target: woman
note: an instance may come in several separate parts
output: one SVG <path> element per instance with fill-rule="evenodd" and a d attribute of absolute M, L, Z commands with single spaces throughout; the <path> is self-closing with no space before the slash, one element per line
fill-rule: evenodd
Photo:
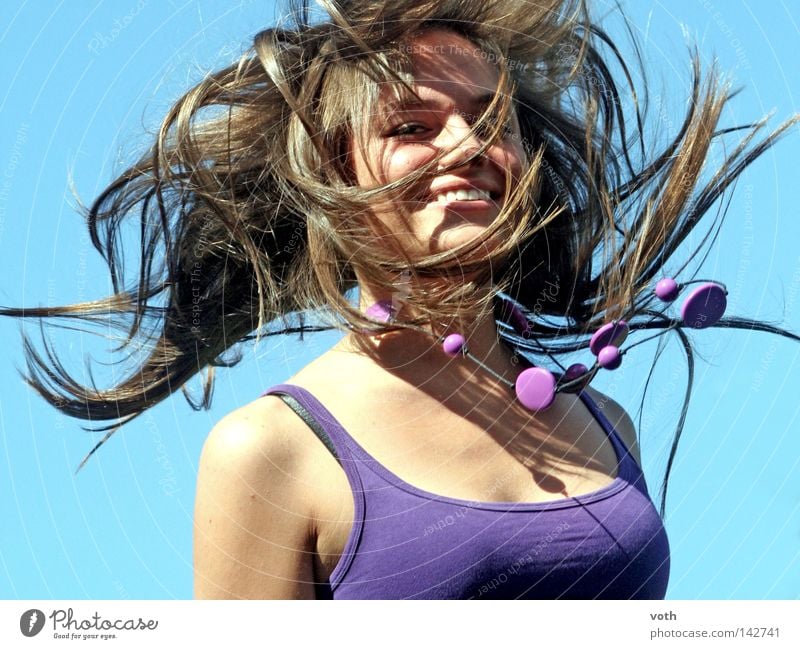
<path fill-rule="evenodd" d="M 669 257 L 719 194 L 781 131 L 733 153 L 710 182 L 694 191 L 726 97 L 713 80 L 695 83 L 694 103 L 676 140 L 654 159 L 636 164 L 616 86 L 598 50 L 605 38 L 573 3 L 542 5 L 464 2 L 345 3 L 328 6 L 331 22 L 271 30 L 258 35 L 252 56 L 191 90 L 170 112 L 151 156 L 129 170 L 100 197 L 89 214 L 95 243 L 108 252 L 117 294 L 105 303 L 37 314 L 92 316 L 110 306 L 125 318 L 131 345 L 150 339 L 154 347 L 135 374 L 111 390 L 87 390 L 31 351 L 32 384 L 57 407 L 76 416 L 126 421 L 161 400 L 235 344 L 275 320 L 310 308 L 326 308 L 349 333 L 340 344 L 263 398 L 230 415 L 213 430 L 203 452 L 196 509 L 196 593 L 202 597 L 663 597 L 670 563 L 665 533 L 642 479 L 632 422 L 612 400 L 584 386 L 596 368 L 560 383 L 551 403 L 532 404 L 508 389 L 525 370 L 521 350 L 554 367 L 553 354 L 584 347 L 593 331 L 624 318 L 635 328 L 666 328 L 674 323 L 658 312 L 650 289 Z M 133 207 L 141 207 L 143 261 L 137 290 L 124 290 L 113 261 L 118 222 Z M 440 339 L 456 331 L 467 344 L 444 355 Z M 499 289 L 525 308 L 529 322 L 520 325 Z M 360 309 L 348 304 L 345 292 L 358 285 Z M 221 105 L 227 110 L 201 120 L 202 109 Z"/>
<path fill-rule="evenodd" d="M 196 592 L 203 597 L 313 598 L 315 583 L 330 582 L 332 572 L 343 573 L 345 548 L 363 534 L 362 546 L 370 572 L 355 580 L 347 596 L 379 598 L 485 596 L 493 581 L 516 562 L 521 573 L 534 567 L 530 553 L 554 528 L 572 539 L 584 520 L 537 511 L 519 511 L 527 528 L 525 543 L 504 549 L 502 562 L 491 557 L 500 542 L 494 529 L 473 549 L 466 535 L 503 523 L 507 513 L 476 509 L 467 520 L 468 504 L 453 501 L 509 501 L 531 504 L 610 490 L 617 472 L 616 448 L 599 422 L 574 395 L 560 395 L 554 406 L 536 416 L 509 397 L 507 387 L 462 356 L 450 359 L 426 333 L 404 330 L 373 336 L 354 332 L 290 380 L 327 405 L 344 428 L 337 451 L 348 434 L 391 472 L 416 488 L 447 497 L 434 511 L 425 511 L 426 494 L 382 494 L 380 484 L 356 499 L 359 508 L 379 508 L 380 516 L 355 511 L 352 489 L 365 479 L 363 468 L 348 476 L 300 417 L 275 397 L 260 399 L 229 416 L 213 430 L 202 455 L 196 515 Z M 363 142 L 354 139 L 350 152 L 356 183 L 364 189 L 398 181 L 437 158 L 442 172 L 420 183 L 419 196 L 408 199 L 401 215 L 392 203 L 374 210 L 374 219 L 414 258 L 450 251 L 484 233 L 503 208 L 506 181 L 517 183 L 527 162 L 516 117 L 510 115 L 506 133 L 476 158 L 483 144 L 470 129 L 498 87 L 499 71 L 471 41 L 449 29 L 433 27 L 414 36 L 405 46 L 412 54 L 414 90 L 422 104 L 391 108 L 391 98 L 380 99 Z M 497 324 L 490 313 L 467 322 L 469 351 L 508 381 L 520 373 L 510 350 L 498 342 Z M 636 436 L 625 414 L 605 399 L 627 447 L 636 453 Z M 361 310 L 392 296 L 359 277 Z M 664 574 L 669 562 L 663 546 L 645 567 Z M 656 535 L 655 544 L 664 546 L 663 531 L 654 510 L 649 523 L 637 521 Z M 560 577 L 560 591 L 547 586 L 548 597 L 583 592 Z M 454 586 L 442 577 L 455 567 L 474 573 Z M 426 290 L 425 280 L 406 286 L 408 294 Z M 431 530 L 438 521 L 459 521 L 449 529 Z M 452 556 L 456 540 L 464 545 L 458 562 Z M 397 553 L 408 555 L 401 564 L 392 560 Z M 665 577 L 656 573 L 655 579 L 665 586 Z M 580 571 L 594 572 L 589 562 Z M 581 553 L 579 541 L 571 551 Z"/>

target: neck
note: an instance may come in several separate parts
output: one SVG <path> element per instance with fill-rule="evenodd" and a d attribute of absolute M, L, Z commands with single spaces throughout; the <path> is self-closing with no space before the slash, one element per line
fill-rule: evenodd
<path fill-rule="evenodd" d="M 514 381 L 521 368 L 509 347 L 500 341 L 493 313 L 489 312 L 469 321 L 455 324 L 437 333 L 433 332 L 430 326 L 422 327 L 422 331 L 402 329 L 381 335 L 367 336 L 351 333 L 340 343 L 339 350 L 364 354 L 384 369 L 392 373 L 401 373 L 408 376 L 419 376 L 419 380 L 424 382 L 435 376 L 447 375 L 457 380 L 471 380 L 499 384 L 500 382 L 468 358 L 447 356 L 443 350 L 440 338 L 452 333 L 461 333 L 465 338 L 470 354 L 507 381 Z M 362 312 L 381 299 L 362 288 L 360 306 Z M 402 319 L 406 314 L 401 309 L 397 316 Z"/>

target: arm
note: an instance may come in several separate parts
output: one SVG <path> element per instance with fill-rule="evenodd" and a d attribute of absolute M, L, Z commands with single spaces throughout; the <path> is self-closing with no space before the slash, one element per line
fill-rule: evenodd
<path fill-rule="evenodd" d="M 195 597 L 211 599 L 243 598 L 250 599 L 314 599 L 313 554 L 313 527 L 307 493 L 302 490 L 302 454 L 288 427 L 281 425 L 280 406 L 270 399 L 261 399 L 223 418 L 212 431 L 204 446 L 199 467 L 195 510 L 194 549 Z"/>
<path fill-rule="evenodd" d="M 606 417 L 614 427 L 617 432 L 630 453 L 641 468 L 641 458 L 637 435 L 634 423 L 624 408 L 618 403 L 609 397 L 598 391 L 592 388 L 587 387 L 586 389 L 591 397 L 596 403 Z"/>

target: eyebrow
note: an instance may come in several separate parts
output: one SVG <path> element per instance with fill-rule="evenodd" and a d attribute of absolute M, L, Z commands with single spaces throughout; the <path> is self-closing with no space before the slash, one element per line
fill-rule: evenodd
<path fill-rule="evenodd" d="M 423 108 L 431 106 L 431 102 L 411 97 L 406 100 L 395 101 L 391 102 L 386 105 L 386 112 L 401 112 L 405 110 L 413 110 L 420 107 Z M 469 99 L 468 103 L 470 107 L 482 109 L 491 104 L 495 95 L 494 91 L 477 95 Z"/>

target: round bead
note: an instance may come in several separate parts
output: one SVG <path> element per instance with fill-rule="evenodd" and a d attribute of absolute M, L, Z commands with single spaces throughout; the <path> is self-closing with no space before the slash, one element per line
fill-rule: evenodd
<path fill-rule="evenodd" d="M 595 356 L 599 355 L 600 350 L 607 346 L 612 345 L 618 347 L 625 341 L 629 332 L 629 328 L 627 324 L 624 320 L 618 320 L 606 324 L 599 328 L 592 337 L 589 344 L 590 349 Z"/>
<path fill-rule="evenodd" d="M 447 336 L 443 342 L 442 346 L 444 351 L 448 356 L 454 357 L 463 353 L 466 343 L 464 336 L 458 333 L 454 333 Z"/>
<path fill-rule="evenodd" d="M 727 304 L 726 291 L 721 285 L 711 282 L 706 282 L 694 289 L 686 299 L 681 309 L 681 318 L 686 326 L 699 329 L 715 325 L 724 314 Z"/>
<path fill-rule="evenodd" d="M 669 303 L 674 301 L 677 297 L 680 291 L 680 287 L 674 279 L 670 278 L 663 278 L 656 284 L 655 291 L 656 296 L 663 301 Z"/>
<path fill-rule="evenodd" d="M 576 379 L 586 374 L 589 370 L 584 364 L 580 363 L 576 363 L 569 366 L 564 373 L 564 381 L 571 381 Z"/>
<path fill-rule="evenodd" d="M 613 345 L 609 345 L 602 348 L 599 352 L 597 357 L 599 366 L 609 370 L 617 369 L 622 363 L 622 355 L 620 349 Z"/>
<path fill-rule="evenodd" d="M 591 378 L 588 367 L 581 363 L 576 363 L 571 365 L 566 369 L 559 382 L 561 385 L 575 381 L 575 384 L 565 388 L 561 388 L 564 392 L 571 393 L 577 393 L 582 391 L 588 383 Z M 583 377 L 584 381 L 578 381 Z"/>
<path fill-rule="evenodd" d="M 366 317 L 381 322 L 387 323 L 391 321 L 395 314 L 392 302 L 388 300 L 382 300 L 375 303 L 368 308 L 365 313 Z"/>
<path fill-rule="evenodd" d="M 531 410 L 543 410 L 551 405 L 555 397 L 556 380 L 552 373 L 543 368 L 534 367 L 525 370 L 519 374 L 515 386 L 516 395 L 520 402 L 527 408 Z"/>

